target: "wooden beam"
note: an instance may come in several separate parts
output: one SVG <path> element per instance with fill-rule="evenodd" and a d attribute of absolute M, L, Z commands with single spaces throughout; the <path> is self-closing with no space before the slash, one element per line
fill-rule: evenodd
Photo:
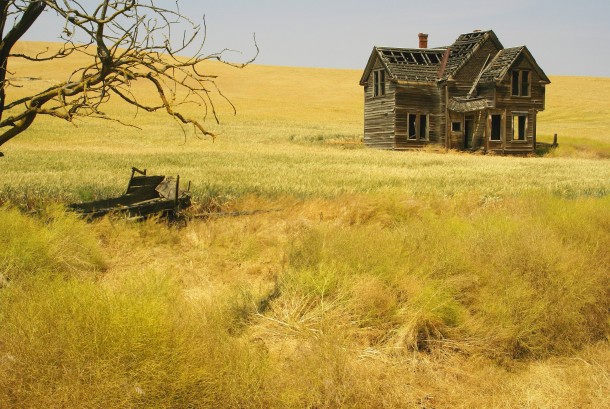
<path fill-rule="evenodd" d="M 487 125 L 489 120 L 489 110 L 486 110 L 481 112 L 481 114 L 485 115 L 484 119 L 484 123 L 486 124 L 484 131 L 484 147 L 486 154 L 489 148 L 489 130 Z"/>
<path fill-rule="evenodd" d="M 479 73 L 467 95 L 467 98 L 471 98 L 474 93 L 479 82 L 484 72 L 488 62 L 491 56 L 491 54 L 489 54 Z"/>
<path fill-rule="evenodd" d="M 397 80 L 393 81 L 398 85 L 418 86 L 425 85 L 436 85 L 436 81 L 431 80 L 421 81 L 398 80 Z"/>

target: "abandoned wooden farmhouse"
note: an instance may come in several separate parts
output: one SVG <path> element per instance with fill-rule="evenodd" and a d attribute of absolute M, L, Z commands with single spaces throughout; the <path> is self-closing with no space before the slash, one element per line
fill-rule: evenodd
<path fill-rule="evenodd" d="M 359 84 L 364 87 L 364 141 L 367 146 L 385 149 L 418 149 L 430 144 L 452 149 L 492 151 L 505 154 L 527 154 L 535 151 L 537 113 L 545 109 L 545 87 L 550 81 L 526 47 L 504 48 L 492 30 L 461 34 L 451 46 L 428 49 L 428 35 L 419 33 L 419 49 L 374 47 Z"/>

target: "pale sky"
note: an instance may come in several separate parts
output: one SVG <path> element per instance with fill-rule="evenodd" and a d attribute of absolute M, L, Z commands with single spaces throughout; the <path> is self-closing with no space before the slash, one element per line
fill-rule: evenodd
<path fill-rule="evenodd" d="M 208 30 L 208 38 L 206 50 L 210 53 L 226 48 L 241 50 L 243 54 L 227 54 L 227 59 L 246 60 L 253 55 L 252 36 L 254 32 L 261 52 L 255 63 L 270 65 L 363 69 L 374 45 L 400 47 L 418 47 L 418 32 L 429 33 L 429 47 L 445 46 L 452 43 L 459 34 L 477 29 L 493 29 L 505 47 L 526 45 L 547 75 L 574 75 L 610 77 L 610 0 L 513 0 L 509 1 L 481 0 L 385 0 L 381 1 L 347 0 L 219 0 L 215 1 L 179 0 L 182 11 L 194 20 L 200 20 L 205 13 Z M 34 26 L 25 39 L 53 41 L 51 18 L 46 17 Z M 171 0 L 159 0 L 159 4 L 172 4 Z"/>

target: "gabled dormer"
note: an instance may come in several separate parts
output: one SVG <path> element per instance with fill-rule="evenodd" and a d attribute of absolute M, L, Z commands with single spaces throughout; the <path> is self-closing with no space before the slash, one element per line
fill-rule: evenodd
<path fill-rule="evenodd" d="M 497 106 L 502 107 L 512 103 L 513 109 L 522 108 L 534 109 L 538 111 L 545 110 L 545 86 L 550 83 L 550 79 L 539 66 L 525 45 L 502 50 L 497 54 L 482 74 L 480 83 L 485 86 L 495 88 L 496 102 Z"/>
<path fill-rule="evenodd" d="M 538 64 L 525 45 L 501 50 L 488 65 L 481 78 L 481 83 L 489 83 L 494 82 L 499 84 L 510 80 L 511 88 L 511 95 L 516 96 L 527 96 L 531 94 L 529 91 L 533 83 L 549 84 L 550 80 Z"/>
<path fill-rule="evenodd" d="M 491 29 L 487 31 L 474 31 L 470 33 L 462 34 L 457 39 L 449 48 L 449 53 L 447 65 L 443 75 L 443 79 L 460 81 L 465 82 L 472 82 L 478 77 L 484 67 L 491 62 L 498 52 L 505 48 Z"/>
<path fill-rule="evenodd" d="M 369 82 L 371 74 L 375 71 L 384 70 L 387 74 L 387 69 L 381 60 L 379 54 L 377 47 L 373 47 L 373 49 L 366 65 L 360 81 L 360 85 L 367 85 Z"/>
<path fill-rule="evenodd" d="M 386 80 L 397 82 L 433 82 L 438 80 L 439 73 L 443 60 L 446 49 L 444 48 L 431 49 L 425 48 L 407 48 L 379 47 L 375 46 L 359 83 L 364 86 L 370 79 L 371 72 L 383 69 L 386 73 Z"/>
<path fill-rule="evenodd" d="M 388 69 L 385 63 L 381 57 L 377 47 L 374 47 L 359 84 L 364 86 L 367 96 L 375 98 L 387 95 L 388 83 L 392 78 L 391 73 Z"/>

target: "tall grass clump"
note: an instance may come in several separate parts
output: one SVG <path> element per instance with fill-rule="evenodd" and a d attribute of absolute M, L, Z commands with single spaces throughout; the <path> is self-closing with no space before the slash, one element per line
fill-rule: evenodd
<path fill-rule="evenodd" d="M 480 285 L 474 305 L 480 323 L 484 321 L 486 338 L 492 345 L 497 341 L 511 357 L 543 357 L 555 354 L 569 354 L 589 343 L 607 338 L 610 328 L 608 318 L 610 278 L 608 274 L 610 263 L 610 238 L 608 231 L 610 216 L 607 211 L 610 202 L 608 197 L 599 200 L 591 199 L 562 200 L 555 198 L 532 198 L 527 202 L 522 199 L 513 201 L 491 213 L 492 217 L 478 219 L 479 228 L 473 240 L 477 247 L 470 253 L 480 261 L 477 277 Z"/>
<path fill-rule="evenodd" d="M 235 294 L 225 294 L 209 303 L 187 301 L 176 283 L 166 274 L 149 272 L 108 284 L 74 278 L 30 277 L 0 291 L 0 407 L 262 407 L 261 387 L 266 371 L 266 352 L 258 346 L 245 342 L 232 335 L 238 318 L 234 306 L 227 302 Z"/>
<path fill-rule="evenodd" d="M 442 348 L 498 358 L 540 358 L 571 353 L 590 343 L 607 339 L 610 327 L 607 312 L 610 307 L 610 248 L 608 198 L 570 200 L 548 196 L 533 196 L 526 198 L 513 198 L 482 205 L 465 198 L 459 203 L 438 201 L 435 208 L 392 205 L 382 205 L 364 217 L 361 209 L 342 216 L 354 222 L 348 225 L 335 221 L 306 227 L 289 246 L 287 252 L 288 266 L 279 283 L 279 297 L 271 303 L 270 316 L 288 327 L 323 332 L 326 324 L 339 328 L 350 342 L 363 347 L 396 352 L 412 350 L 427 351 Z"/>
<path fill-rule="evenodd" d="M 26 215 L 13 208 L 5 207 L 0 209 L 0 230 L 2 234 L 0 238 L 0 276 L 4 277 L 5 281 L 18 279 L 27 275 L 33 275 L 44 272 L 51 273 L 74 273 L 94 271 L 104 268 L 104 262 L 102 251 L 95 235 L 82 220 L 58 207 L 50 207 L 37 216 Z"/>

